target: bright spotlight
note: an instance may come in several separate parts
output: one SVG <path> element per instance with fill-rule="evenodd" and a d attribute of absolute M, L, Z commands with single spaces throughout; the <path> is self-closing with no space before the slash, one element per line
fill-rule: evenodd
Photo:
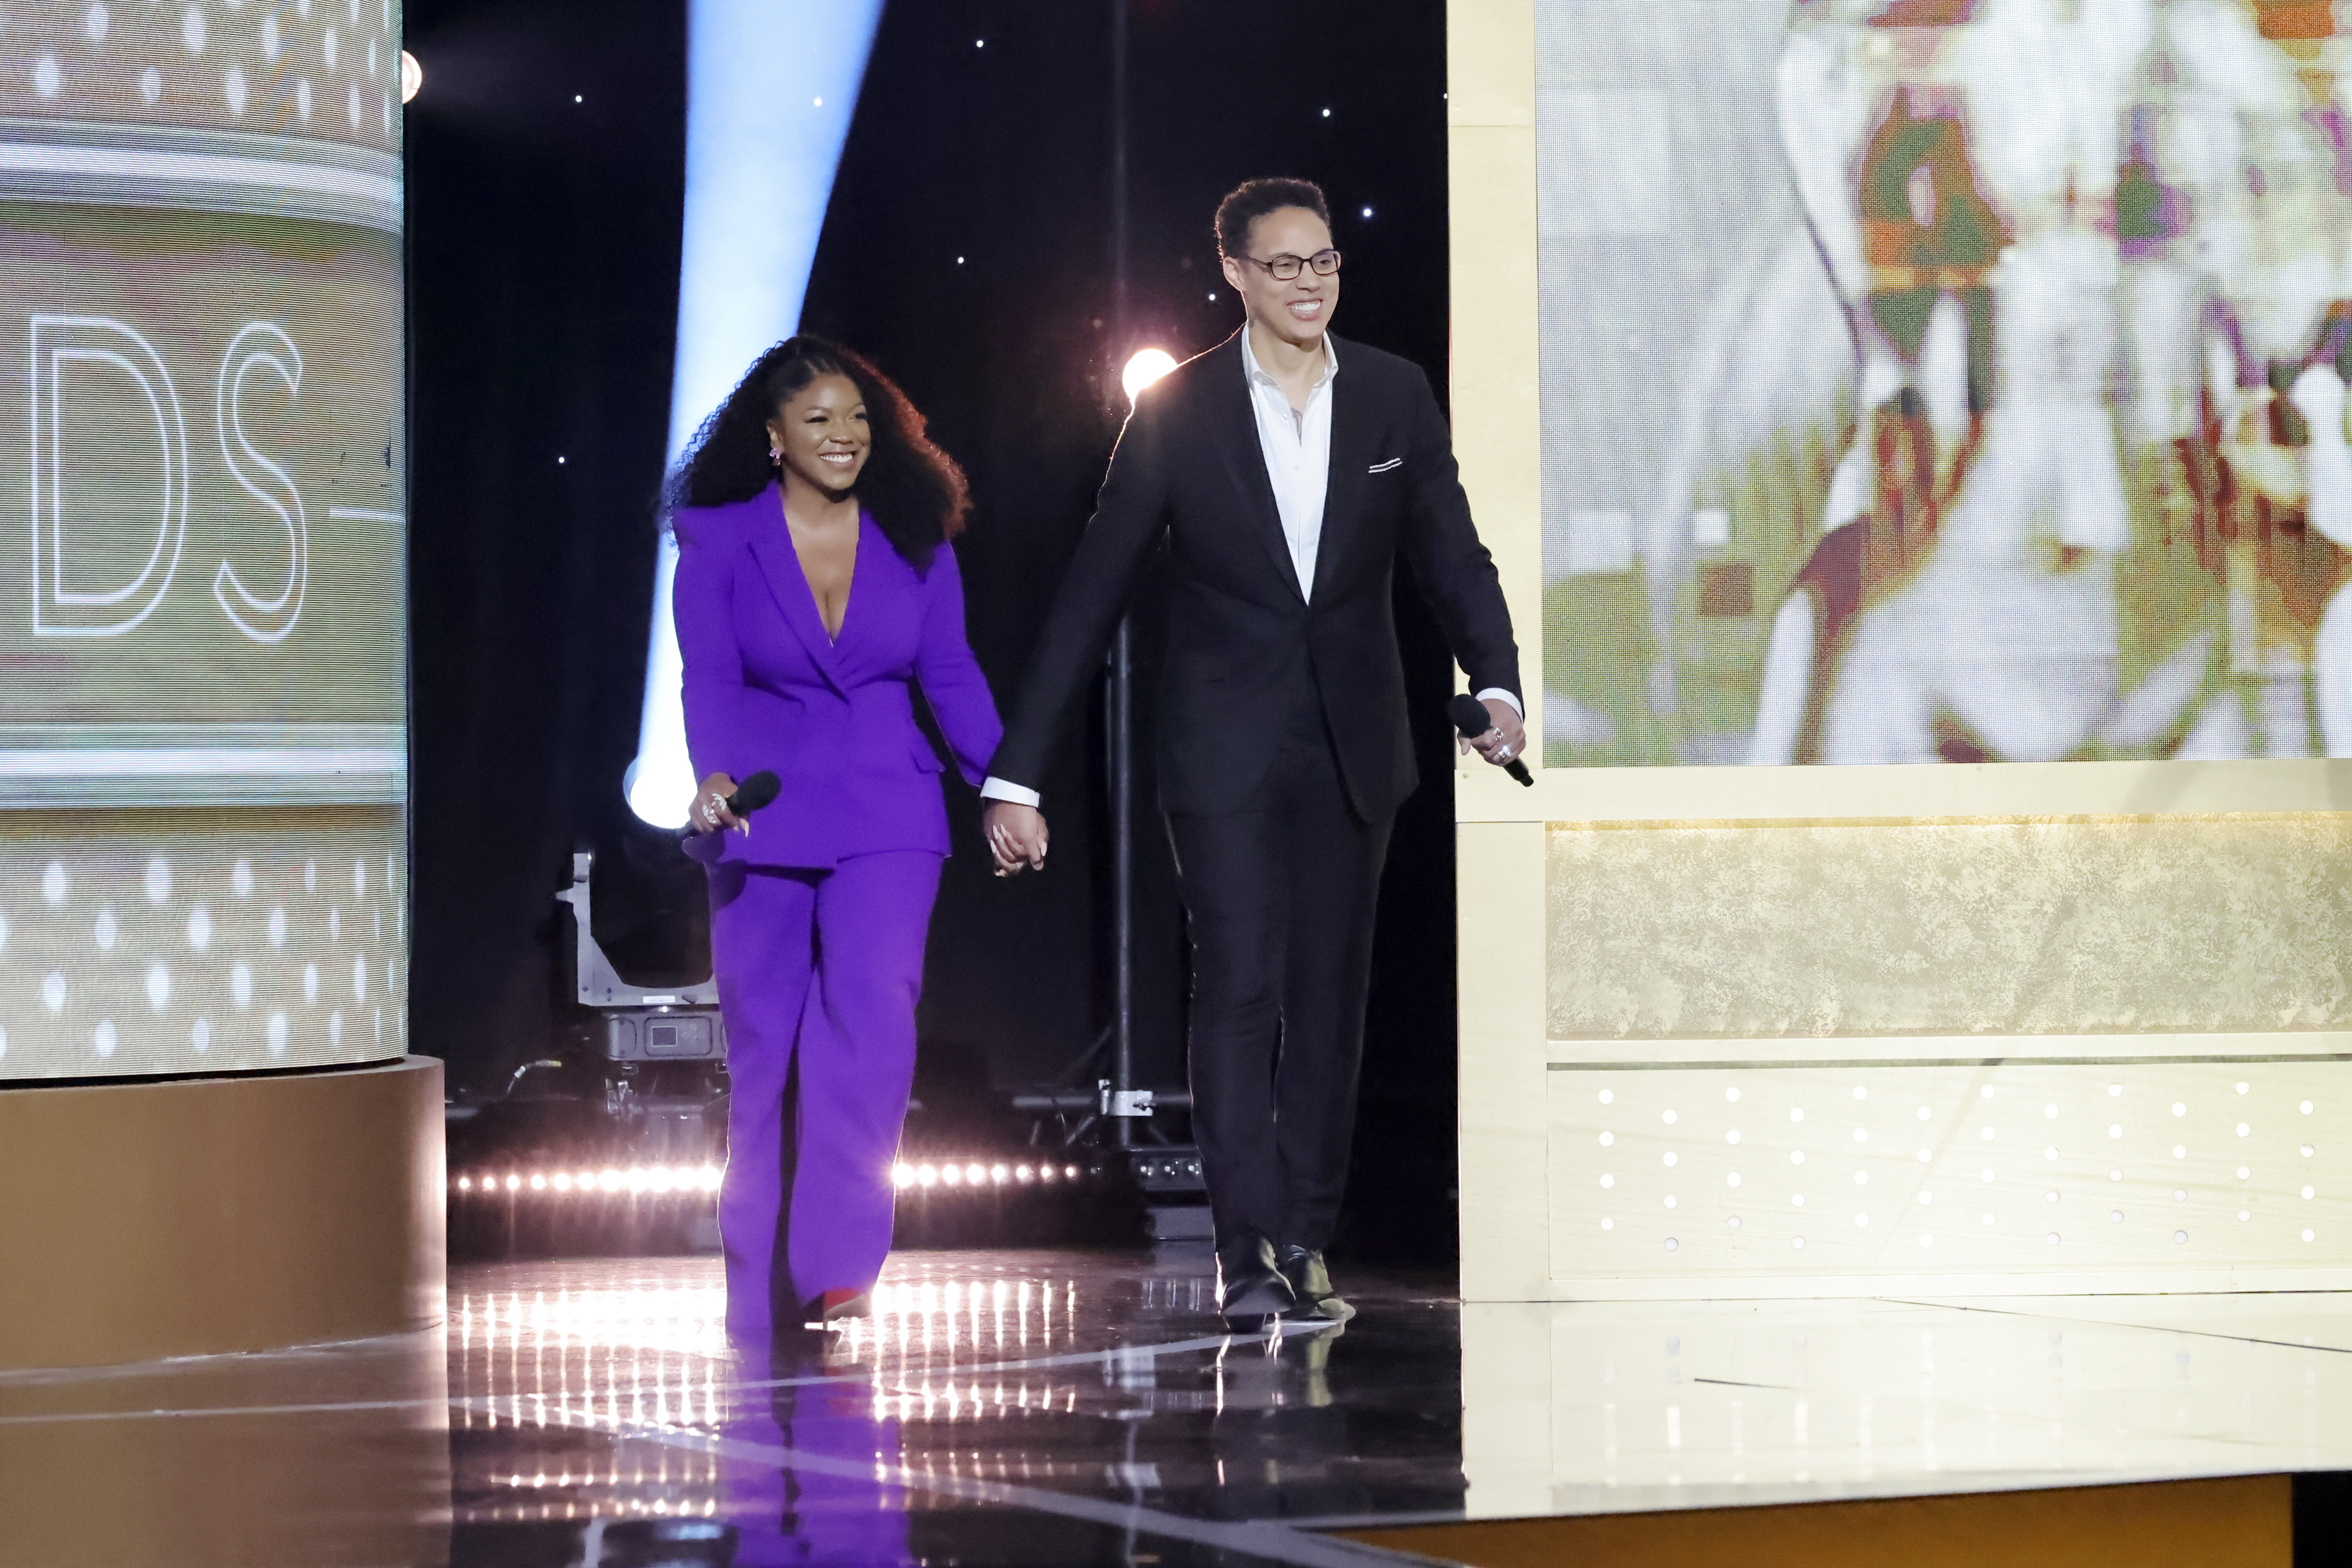
<path fill-rule="evenodd" d="M 934 1185 L 939 1181 L 939 1173 L 936 1166 L 927 1163 L 919 1167 L 918 1173 L 918 1181 L 921 1186 L 928 1187 Z"/>
<path fill-rule="evenodd" d="M 1000 1163 L 992 1167 L 990 1173 L 993 1184 L 1002 1184 L 1010 1179 L 1010 1170 L 1006 1165 Z"/>
<path fill-rule="evenodd" d="M 1045 1165 L 1040 1167 L 1038 1174 L 1041 1180 L 1050 1182 L 1056 1178 L 1057 1173 L 1055 1167 L 1051 1165 Z"/>
<path fill-rule="evenodd" d="M 893 1171 L 894 1185 L 902 1189 L 913 1185 L 916 1179 L 916 1173 L 913 1166 L 903 1162 L 896 1164 Z"/>
<path fill-rule="evenodd" d="M 1034 1173 L 1030 1166 L 1024 1164 L 1017 1167 L 1015 1171 L 1016 1179 L 1021 1182 L 1026 1183 L 1034 1179 Z"/>
<path fill-rule="evenodd" d="M 1166 351 L 1157 348 L 1147 348 L 1138 352 L 1130 357 L 1121 375 L 1122 387 L 1131 405 L 1140 392 L 1176 368 L 1178 362 Z"/>
<path fill-rule="evenodd" d="M 510 1173 L 507 1176 L 505 1185 L 507 1190 L 510 1193 L 520 1191 L 522 1184 L 521 1179 L 519 1174 Z"/>
<path fill-rule="evenodd" d="M 560 1193 L 569 1193 L 572 1188 L 572 1179 L 570 1173 L 565 1172 L 559 1172 L 552 1177 L 552 1186 Z"/>
<path fill-rule="evenodd" d="M 950 1185 L 960 1184 L 962 1178 L 961 1167 L 950 1164 L 943 1167 L 940 1173 L 942 1181 Z"/>
<path fill-rule="evenodd" d="M 462 1192 L 470 1192 L 473 1187 L 473 1179 L 468 1175 L 459 1177 L 457 1184 L 458 1189 Z"/>
<path fill-rule="evenodd" d="M 975 1185 L 982 1184 L 986 1178 L 986 1169 L 976 1162 L 968 1165 L 964 1171 L 964 1176 L 969 1183 Z"/>
<path fill-rule="evenodd" d="M 411 53 L 404 49 L 399 56 L 401 101 L 405 104 L 413 100 L 422 88 L 423 73 L 421 64 Z"/>

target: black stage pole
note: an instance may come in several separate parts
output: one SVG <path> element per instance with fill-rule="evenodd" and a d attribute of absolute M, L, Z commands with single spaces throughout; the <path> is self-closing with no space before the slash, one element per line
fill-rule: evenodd
<path fill-rule="evenodd" d="M 1130 616 L 1122 616 L 1113 641 L 1106 691 L 1112 850 L 1114 977 L 1113 1121 L 1118 1147 L 1131 1147 L 1133 1118 L 1127 1097 L 1133 1089 L 1134 874 L 1133 857 L 1133 720 Z M 1112 344 L 1117 356 L 1129 353 L 1129 203 L 1128 0 L 1110 0 L 1111 115 Z M 1114 378 L 1123 375 L 1123 360 L 1111 367 Z"/>

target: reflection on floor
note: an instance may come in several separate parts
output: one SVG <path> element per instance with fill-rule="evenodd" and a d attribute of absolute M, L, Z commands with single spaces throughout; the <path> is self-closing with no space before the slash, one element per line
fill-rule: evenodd
<path fill-rule="evenodd" d="M 870 1319 L 845 1333 L 779 1351 L 728 1343 L 713 1259 L 600 1259 L 466 1268 L 454 1274 L 446 1331 L 362 1345 L 87 1373 L 0 1374 L 0 1564 L 456 1563 L 583 1567 L 654 1563 L 1329 1563 L 1400 1561 L 1323 1531 L 1386 1523 L 1994 1489 L 2352 1465 L 2352 1318 L 2338 1296 L 2156 1298 L 1950 1303 L 1874 1301 L 1458 1306 L 1441 1284 L 1341 1276 L 1361 1312 L 1344 1331 L 1228 1336 L 1210 1312 L 1205 1254 L 968 1253 L 894 1258 Z"/>
<path fill-rule="evenodd" d="M 2352 1468 L 2352 1298 L 2328 1293 L 1896 1301 L 1881 1300 L 1468 1307 L 1462 1310 L 1469 1513 L 1475 1517 L 1618 1511 L 2106 1483 L 2189 1477 Z"/>

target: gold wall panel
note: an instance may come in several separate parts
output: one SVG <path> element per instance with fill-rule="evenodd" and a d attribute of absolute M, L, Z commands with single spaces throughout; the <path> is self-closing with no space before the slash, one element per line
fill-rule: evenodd
<path fill-rule="evenodd" d="M 2312 1030 L 2352 1027 L 2352 815 L 2300 814 L 1978 822 L 1897 822 L 1552 826 L 1547 831 L 1547 1025 L 1553 1039 L 1724 1038 Z"/>

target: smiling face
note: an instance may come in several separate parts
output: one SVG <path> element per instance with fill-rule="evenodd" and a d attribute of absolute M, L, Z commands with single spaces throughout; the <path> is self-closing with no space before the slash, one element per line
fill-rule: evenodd
<path fill-rule="evenodd" d="M 785 400 L 767 425 L 772 446 L 782 451 L 781 466 L 787 477 L 795 476 L 827 495 L 838 496 L 852 489 L 870 454 L 871 443 L 866 404 L 854 381 L 840 374 L 819 374 Z"/>
<path fill-rule="evenodd" d="M 1328 226 L 1307 207 L 1286 206 L 1264 215 L 1252 222 L 1246 252 L 1252 261 L 1226 256 L 1222 262 L 1224 277 L 1242 297 L 1250 321 L 1283 341 L 1309 351 L 1318 346 L 1341 292 L 1339 274 L 1321 275 L 1304 266 L 1294 279 L 1277 279 L 1261 264 L 1285 255 L 1305 258 L 1333 247 Z"/>

